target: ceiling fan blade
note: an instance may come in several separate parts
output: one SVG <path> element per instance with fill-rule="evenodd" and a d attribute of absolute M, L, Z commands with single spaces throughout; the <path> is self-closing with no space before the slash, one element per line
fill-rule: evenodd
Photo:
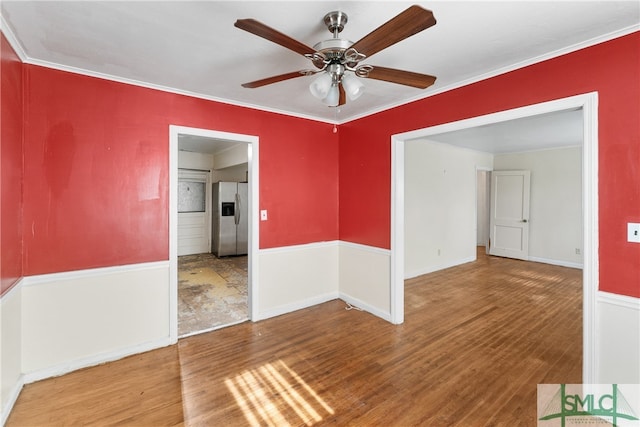
<path fill-rule="evenodd" d="M 234 26 L 275 43 L 303 55 L 308 54 L 313 55 L 316 51 L 308 46 L 262 23 L 254 19 L 239 19 L 235 22 Z"/>
<path fill-rule="evenodd" d="M 356 51 L 369 57 L 386 48 L 436 24 L 435 18 L 432 12 L 417 5 L 413 5 L 401 13 L 362 38 L 351 46 Z"/>
<path fill-rule="evenodd" d="M 269 77 L 263 79 L 242 84 L 243 87 L 248 88 L 256 88 L 267 85 L 299 77 L 311 75 L 316 73 L 315 71 L 305 70 L 300 70 L 302 71 L 297 71 Z"/>
<path fill-rule="evenodd" d="M 339 99 L 338 106 L 342 106 L 342 105 L 346 104 L 346 93 L 344 88 L 342 84 L 339 84 Z"/>
<path fill-rule="evenodd" d="M 368 72 L 368 74 L 360 76 L 363 77 L 390 82 L 414 87 L 422 89 L 426 88 L 434 84 L 436 77 L 434 76 L 384 67 L 373 66 L 373 69 Z"/>

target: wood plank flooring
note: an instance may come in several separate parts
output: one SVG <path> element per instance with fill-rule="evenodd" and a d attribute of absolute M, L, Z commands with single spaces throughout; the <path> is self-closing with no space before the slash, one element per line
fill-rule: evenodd
<path fill-rule="evenodd" d="M 6 426 L 121 425 L 141 426 L 162 425 L 213 426 L 257 425 L 450 426 L 536 426 L 536 387 L 538 383 L 580 383 L 582 366 L 582 294 L 580 270 L 479 255 L 478 261 L 409 280 L 405 284 L 405 324 L 392 325 L 363 311 L 345 310 L 345 304 L 337 300 L 261 322 L 249 322 L 180 340 L 179 344 L 25 386 Z"/>

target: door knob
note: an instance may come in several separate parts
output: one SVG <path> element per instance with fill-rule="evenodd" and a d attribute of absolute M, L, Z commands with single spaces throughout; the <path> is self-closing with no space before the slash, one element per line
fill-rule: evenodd
<path fill-rule="evenodd" d="M 528 222 L 527 219 L 523 219 L 522 221 L 521 219 L 521 222 L 526 223 Z"/>

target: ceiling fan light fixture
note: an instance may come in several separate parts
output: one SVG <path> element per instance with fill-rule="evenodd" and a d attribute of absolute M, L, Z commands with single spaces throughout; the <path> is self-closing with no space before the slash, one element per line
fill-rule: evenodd
<path fill-rule="evenodd" d="M 329 89 L 328 94 L 322 101 L 327 105 L 331 107 L 337 107 L 339 103 L 339 98 L 340 96 L 339 91 L 338 84 L 332 84 Z"/>
<path fill-rule="evenodd" d="M 309 89 L 312 95 L 318 99 L 322 100 L 326 98 L 329 94 L 333 82 L 333 78 L 331 74 L 324 72 L 310 84 Z"/>
<path fill-rule="evenodd" d="M 345 74 L 342 78 L 342 84 L 349 99 L 353 101 L 360 97 L 364 92 L 365 86 L 357 77 L 350 75 Z"/>
<path fill-rule="evenodd" d="M 436 78 L 429 75 L 389 68 L 360 64 L 363 60 L 436 24 L 433 12 L 418 5 L 413 5 L 408 8 L 354 43 L 338 37 L 348 20 L 347 14 L 339 11 L 330 12 L 324 16 L 324 22 L 334 38 L 316 43 L 312 48 L 254 19 L 238 19 L 234 25 L 238 28 L 282 46 L 309 59 L 317 70 L 300 70 L 242 84 L 243 87 L 255 88 L 299 77 L 322 73 L 308 86 L 312 95 L 327 105 L 335 107 L 344 105 L 348 99 L 357 100 L 365 90 L 364 82 L 358 81 L 362 78 L 378 80 L 424 89 L 434 84 Z M 345 72 L 353 73 L 346 77 Z"/>

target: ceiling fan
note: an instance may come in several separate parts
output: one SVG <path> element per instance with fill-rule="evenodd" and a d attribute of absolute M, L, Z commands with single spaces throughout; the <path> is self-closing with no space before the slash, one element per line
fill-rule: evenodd
<path fill-rule="evenodd" d="M 360 63 L 365 59 L 386 48 L 436 24 L 432 11 L 413 5 L 356 42 L 338 38 L 348 19 L 345 13 L 338 11 L 329 12 L 323 19 L 334 38 L 317 43 L 312 48 L 254 19 L 238 19 L 234 25 L 238 28 L 278 44 L 308 58 L 316 68 L 291 72 L 241 84 L 246 88 L 255 88 L 299 77 L 320 74 L 309 87 L 312 94 L 329 106 L 334 107 L 345 104 L 348 96 L 351 101 L 357 98 L 364 92 L 364 84 L 356 77 L 380 80 L 424 89 L 435 83 L 436 77 L 429 75 Z"/>

